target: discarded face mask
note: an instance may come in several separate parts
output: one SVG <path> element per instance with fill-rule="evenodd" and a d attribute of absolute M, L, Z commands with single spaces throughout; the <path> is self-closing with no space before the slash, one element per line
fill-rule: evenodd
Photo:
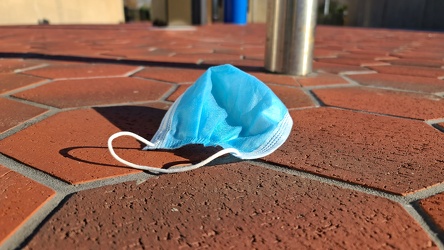
<path fill-rule="evenodd" d="M 222 65 L 209 68 L 200 78 L 179 97 L 166 113 L 158 130 L 150 141 L 140 136 L 130 132 L 119 132 L 111 136 L 108 141 L 108 147 L 112 156 L 121 163 L 133 168 L 159 173 L 171 173 L 182 172 L 198 168 L 207 164 L 216 158 L 229 153 L 241 159 L 251 159 L 260 158 L 270 154 L 282 145 L 289 136 L 293 123 L 288 111 L 284 104 L 266 85 L 256 78 L 242 71 L 231 65 Z M 188 144 L 202 144 L 206 146 L 219 146 L 224 149 L 198 164 L 178 168 L 162 169 L 134 164 L 119 157 L 115 152 L 112 145 L 113 140 L 121 136 L 131 136 L 147 145 L 143 150 L 166 149 L 176 149 Z"/>

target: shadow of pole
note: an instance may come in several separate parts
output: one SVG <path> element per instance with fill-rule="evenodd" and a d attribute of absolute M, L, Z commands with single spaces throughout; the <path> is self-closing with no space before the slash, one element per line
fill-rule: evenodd
<path fill-rule="evenodd" d="M 27 59 L 40 59 L 44 60 L 65 61 L 77 62 L 92 63 L 98 63 L 126 65 L 145 66 L 166 67 L 182 69 L 206 69 L 212 66 L 216 66 L 220 64 L 205 63 L 199 64 L 194 63 L 178 62 L 170 62 L 154 61 L 146 60 L 124 59 L 119 59 L 92 57 L 81 56 L 63 55 L 51 55 L 39 53 L 27 53 L 5 52 L 0 52 L 0 58 Z M 267 72 L 264 67 L 251 66 L 237 65 L 234 63 L 235 66 L 242 70 L 250 72 L 261 72 L 263 73 Z"/>

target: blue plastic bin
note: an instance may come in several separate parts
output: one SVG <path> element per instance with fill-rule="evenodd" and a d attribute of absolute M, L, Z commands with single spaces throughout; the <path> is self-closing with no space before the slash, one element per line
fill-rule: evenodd
<path fill-rule="evenodd" d="M 249 0 L 225 0 L 224 3 L 224 22 L 228 23 L 232 23 L 240 25 L 244 25 L 247 23 L 248 1 Z"/>

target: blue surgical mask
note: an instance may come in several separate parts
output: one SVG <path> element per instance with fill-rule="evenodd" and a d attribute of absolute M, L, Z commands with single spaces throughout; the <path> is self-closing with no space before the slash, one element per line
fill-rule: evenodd
<path fill-rule="evenodd" d="M 130 132 L 119 132 L 111 136 L 108 141 L 108 148 L 115 159 L 130 167 L 154 172 L 167 173 L 183 172 L 201 167 L 220 156 L 229 153 L 241 159 L 251 159 L 260 158 L 270 154 L 283 144 L 290 134 L 293 122 L 286 107 L 278 97 L 266 85 L 256 78 L 242 71 L 231 65 L 222 65 L 209 68 L 200 78 L 179 97 L 167 112 L 161 123 L 160 127 L 151 141 Z M 198 164 L 178 168 L 162 169 L 134 164 L 119 157 L 113 150 L 112 141 L 119 136 L 131 136 L 146 144 L 144 150 L 167 149 L 176 149 L 188 144 L 201 144 L 205 146 L 219 146 L 224 149 Z"/>

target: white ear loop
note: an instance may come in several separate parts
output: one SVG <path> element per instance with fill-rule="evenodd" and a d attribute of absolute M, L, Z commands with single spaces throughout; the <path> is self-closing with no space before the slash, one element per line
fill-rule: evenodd
<path fill-rule="evenodd" d="M 114 139 L 123 136 L 129 136 L 134 138 L 142 142 L 151 147 L 156 146 L 151 142 L 136 134 L 131 132 L 124 131 L 122 132 L 118 132 L 112 135 L 108 140 L 108 148 L 112 156 L 118 161 L 128 166 L 136 169 L 145 170 L 158 173 L 175 173 L 188 171 L 196 169 L 201 167 L 207 164 L 217 158 L 228 153 L 239 154 L 239 151 L 233 148 L 224 149 L 214 154 L 200 163 L 179 168 L 165 169 L 155 168 L 153 167 L 140 165 L 132 163 L 121 158 L 114 151 L 112 143 Z"/>

